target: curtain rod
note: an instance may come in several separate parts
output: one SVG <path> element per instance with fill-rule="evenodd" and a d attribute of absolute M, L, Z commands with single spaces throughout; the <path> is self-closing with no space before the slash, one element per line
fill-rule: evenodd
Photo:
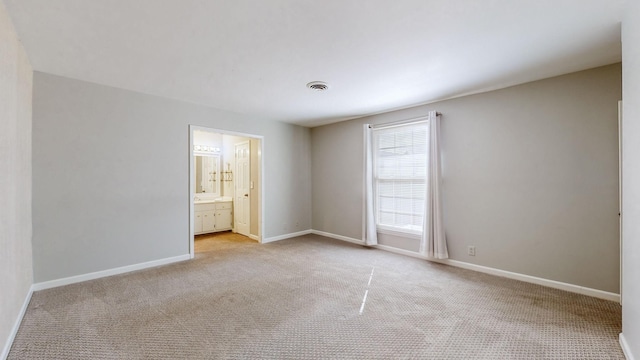
<path fill-rule="evenodd" d="M 414 118 L 387 123 L 381 124 L 369 124 L 369 128 L 382 128 L 398 126 L 415 123 L 418 123 L 427 121 L 429 116 L 427 114 L 426 116 L 422 116 Z M 436 116 L 440 116 L 443 115 L 439 112 L 436 112 Z"/>

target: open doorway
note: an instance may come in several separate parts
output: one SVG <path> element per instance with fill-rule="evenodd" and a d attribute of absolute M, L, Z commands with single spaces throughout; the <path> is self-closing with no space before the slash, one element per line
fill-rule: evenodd
<path fill-rule="evenodd" d="M 195 241 L 205 240 L 210 241 L 217 239 L 242 239 L 261 242 L 263 231 L 262 211 L 263 207 L 262 175 L 263 163 L 263 137 L 254 135 L 189 125 L 189 177 L 190 231 L 189 242 L 190 256 L 194 258 L 197 247 Z"/>

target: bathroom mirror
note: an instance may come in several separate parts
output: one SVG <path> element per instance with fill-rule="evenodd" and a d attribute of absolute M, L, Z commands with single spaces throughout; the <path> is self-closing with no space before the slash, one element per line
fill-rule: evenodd
<path fill-rule="evenodd" d="M 195 193 L 200 197 L 220 197 L 220 175 L 219 171 L 220 163 L 220 159 L 219 155 L 194 155 L 195 171 Z"/>

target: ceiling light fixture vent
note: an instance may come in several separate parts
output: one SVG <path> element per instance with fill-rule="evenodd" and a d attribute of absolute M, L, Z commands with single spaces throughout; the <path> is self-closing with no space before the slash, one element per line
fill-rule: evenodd
<path fill-rule="evenodd" d="M 312 81 L 314 82 L 309 82 L 307 85 L 308 88 L 317 91 L 324 91 L 328 89 L 329 87 L 330 86 L 326 83 L 321 81 Z"/>

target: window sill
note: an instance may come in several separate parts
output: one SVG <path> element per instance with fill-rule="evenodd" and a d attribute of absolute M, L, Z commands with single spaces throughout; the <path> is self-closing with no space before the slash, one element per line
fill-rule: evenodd
<path fill-rule="evenodd" d="M 398 230 L 386 228 L 377 227 L 377 232 L 380 233 L 388 235 L 396 236 L 405 238 L 412 239 L 420 240 L 423 236 L 420 234 Z"/>

